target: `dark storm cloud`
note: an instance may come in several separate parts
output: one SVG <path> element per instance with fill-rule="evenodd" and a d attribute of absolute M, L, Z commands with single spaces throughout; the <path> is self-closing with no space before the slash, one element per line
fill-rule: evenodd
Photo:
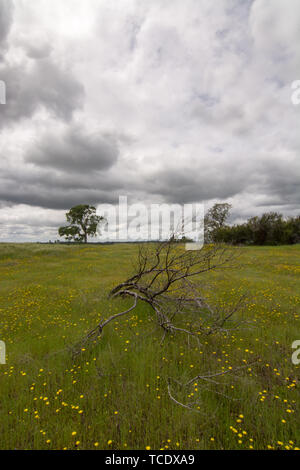
<path fill-rule="evenodd" d="M 36 187 L 45 188 L 45 190 L 67 190 L 85 190 L 83 189 L 95 190 L 102 189 L 106 191 L 114 191 L 123 186 L 122 181 L 120 177 L 108 177 L 106 172 L 79 173 L 58 171 L 46 168 L 27 166 L 27 170 L 25 172 L 16 167 L 4 170 L 2 170 L 0 180 L 0 187 L 21 186 L 31 188 Z"/>
<path fill-rule="evenodd" d="M 54 116 L 66 121 L 70 120 L 74 111 L 83 106 L 84 89 L 82 85 L 76 80 L 68 70 L 64 70 L 49 59 L 43 59 L 35 62 L 26 66 L 20 65 L 12 66 L 5 64 L 0 65 L 0 77 L 6 84 L 6 105 L 1 108 L 0 119 L 0 128 L 6 127 L 24 118 L 29 118 L 33 116 L 35 112 L 43 108 L 50 112 Z"/>
<path fill-rule="evenodd" d="M 91 204 L 106 203 L 113 204 L 118 202 L 118 195 L 114 195 L 100 189 L 99 190 L 91 189 L 83 189 L 69 190 L 53 188 L 51 189 L 47 189 L 38 185 L 34 186 L 28 186 L 24 185 L 20 187 L 15 187 L 10 186 L 6 188 L 0 188 L 0 199 L 5 202 L 16 204 L 25 204 L 29 206 L 41 207 L 49 209 L 62 209 L 66 210 L 78 204 L 86 203 Z"/>
<path fill-rule="evenodd" d="M 264 190 L 265 194 L 271 196 L 276 201 L 271 205 L 297 205 L 300 207 L 300 166 L 299 161 L 290 166 L 284 161 L 273 162 L 269 167 L 264 166 L 262 182 L 260 190 Z"/>
<path fill-rule="evenodd" d="M 27 56 L 33 59 L 43 59 L 49 56 L 51 52 L 52 48 L 50 44 L 49 43 L 46 43 L 42 44 L 29 44 L 25 47 L 26 49 Z"/>
<path fill-rule="evenodd" d="M 75 173 L 89 173 L 89 172 L 106 170 L 115 164 L 118 158 L 119 152 L 117 143 L 114 137 L 88 133 L 78 126 L 72 126 L 65 131 L 62 136 L 48 134 L 42 138 L 39 142 L 35 143 L 33 147 L 25 158 L 26 162 L 35 164 L 40 167 L 47 167 L 59 170 Z"/>
<path fill-rule="evenodd" d="M 153 172 L 150 178 L 147 174 L 142 184 L 137 183 L 132 187 L 144 190 L 147 194 L 162 196 L 168 203 L 183 203 L 200 202 L 218 199 L 222 201 L 236 197 L 245 203 L 250 194 L 254 197 L 259 196 L 260 200 L 255 203 L 256 207 L 269 206 L 282 206 L 283 212 L 285 206 L 290 207 L 300 205 L 300 162 L 296 162 L 296 158 L 292 158 L 292 163 L 288 164 L 283 157 L 276 161 L 269 156 L 257 158 L 255 168 L 250 158 L 246 163 L 233 155 L 226 158 L 215 161 L 212 154 L 209 162 L 197 166 L 183 164 L 178 168 L 171 167 Z"/>
<path fill-rule="evenodd" d="M 146 179 L 145 189 L 151 194 L 155 194 L 163 196 L 165 200 L 171 203 L 181 203 L 200 202 L 214 198 L 225 199 L 232 197 L 240 192 L 247 187 L 248 181 L 248 177 L 232 165 L 228 163 L 227 167 L 217 170 L 212 162 L 211 165 L 206 167 L 170 169 L 162 170 L 150 179 Z"/>
<path fill-rule="evenodd" d="M 0 200 L 4 206 L 14 204 L 24 204 L 31 206 L 55 209 L 68 209 L 75 205 L 83 203 L 95 204 L 104 203 L 117 203 L 120 192 L 124 195 L 124 189 L 122 181 L 118 178 L 108 178 L 105 172 L 86 173 L 78 174 L 70 172 L 65 172 L 37 167 L 36 169 L 29 168 L 27 172 L 19 171 L 17 168 L 3 171 L 0 180 Z"/>

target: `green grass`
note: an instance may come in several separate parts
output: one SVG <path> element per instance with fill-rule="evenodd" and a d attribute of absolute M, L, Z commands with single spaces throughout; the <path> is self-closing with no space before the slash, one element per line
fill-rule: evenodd
<path fill-rule="evenodd" d="M 149 308 L 141 305 L 127 317 L 112 324 L 105 330 L 102 338 L 93 348 L 83 352 L 75 362 L 66 348 L 102 319 L 130 304 L 121 300 L 113 301 L 107 299 L 108 290 L 132 273 L 131 263 L 137 252 L 136 245 L 98 246 L 0 245 L 0 339 L 7 343 L 7 364 L 0 366 L 0 449 L 144 449 L 149 446 L 153 449 L 262 449 L 273 448 L 292 449 L 300 447 L 299 368 L 291 363 L 292 342 L 300 338 L 300 246 L 241 249 L 240 267 L 206 276 L 208 298 L 224 306 L 235 303 L 243 293 L 247 293 L 248 303 L 241 313 L 250 323 L 229 334 L 200 338 L 201 346 L 180 334 L 169 338 L 161 345 L 161 332 L 156 329 Z M 255 361 L 252 365 L 218 378 L 218 384 L 198 381 L 188 389 L 172 385 L 172 395 L 183 404 L 197 401 L 195 407 L 198 412 L 188 410 L 170 400 L 167 387 L 168 377 L 184 383 L 198 374 L 230 370 Z"/>

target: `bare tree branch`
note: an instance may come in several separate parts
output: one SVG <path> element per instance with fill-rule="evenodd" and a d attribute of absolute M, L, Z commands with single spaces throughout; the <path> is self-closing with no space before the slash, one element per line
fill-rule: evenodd
<path fill-rule="evenodd" d="M 158 325 L 163 331 L 162 344 L 168 334 L 182 333 L 196 340 L 199 345 L 199 336 L 214 334 L 218 332 L 225 333 L 236 327 L 240 324 L 230 324 L 227 329 L 227 323 L 232 322 L 232 318 L 242 306 L 243 298 L 231 309 L 222 312 L 208 303 L 203 294 L 205 284 L 200 280 L 202 276 L 214 270 L 225 269 L 231 266 L 236 257 L 236 250 L 219 245 L 207 246 L 198 251 L 186 251 L 184 245 L 178 243 L 173 235 L 170 240 L 161 242 L 157 244 L 146 244 L 140 245 L 135 268 L 135 274 L 124 282 L 113 288 L 110 294 L 110 298 L 133 298 L 134 302 L 132 306 L 126 310 L 116 314 L 101 322 L 93 329 L 87 335 L 74 349 L 75 354 L 81 345 L 91 341 L 95 341 L 102 333 L 105 327 L 118 318 L 124 316 L 136 308 L 139 303 L 148 304 L 151 308 Z"/>

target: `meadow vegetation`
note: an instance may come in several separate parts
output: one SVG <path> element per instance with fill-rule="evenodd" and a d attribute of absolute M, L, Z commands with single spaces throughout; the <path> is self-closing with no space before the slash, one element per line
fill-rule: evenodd
<path fill-rule="evenodd" d="M 68 348 L 101 321 L 131 305 L 132 301 L 120 298 L 108 299 L 108 293 L 113 287 L 132 275 L 132 263 L 138 255 L 138 246 L 129 244 L 97 246 L 2 244 L 0 248 L 0 340 L 6 341 L 7 365 L 0 365 L 0 449 L 295 449 L 300 448 L 299 367 L 291 363 L 293 341 L 300 339 L 300 246 L 262 247 L 238 247 L 240 254 L 237 265 L 233 268 L 203 274 L 206 297 L 212 304 L 225 308 L 232 306 L 246 293 L 247 302 L 237 314 L 244 322 L 238 329 L 213 335 L 199 337 L 199 343 L 189 336 L 176 333 L 168 334 L 162 344 L 162 333 L 153 318 L 151 307 L 141 302 L 134 311 L 108 325 L 99 341 L 81 351 L 75 359 Z M 217 377 L 192 381 L 187 387 L 181 387 L 198 375 L 206 376 L 220 373 Z"/>

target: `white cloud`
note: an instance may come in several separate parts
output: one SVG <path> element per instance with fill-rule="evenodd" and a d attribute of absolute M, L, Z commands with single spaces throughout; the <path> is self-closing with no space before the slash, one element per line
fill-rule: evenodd
<path fill-rule="evenodd" d="M 2 113 L 3 130 L 1 135 L 0 154 L 1 198 L 4 204 L 26 203 L 21 213 L 31 213 L 32 207 L 43 206 L 47 217 L 47 208 L 61 208 L 84 197 L 94 202 L 113 202 L 126 193 L 133 200 L 178 202 L 228 200 L 235 206 L 235 217 L 246 217 L 274 207 L 287 214 L 298 213 L 299 195 L 296 182 L 300 179 L 299 157 L 300 137 L 298 129 L 299 107 L 291 105 L 291 83 L 300 77 L 300 5 L 298 0 L 225 0 L 214 2 L 203 0 L 154 0 L 150 2 L 135 0 L 90 1 L 78 0 L 31 0 L 30 4 L 22 0 L 15 0 L 13 25 L 6 1 L 0 0 L 0 5 L 7 14 L 4 28 L 8 45 L 1 71 L 23 85 L 16 92 L 16 96 L 26 97 L 26 108 L 17 100 Z M 61 154 L 54 136 L 69 135 L 77 128 L 87 135 L 89 129 L 99 134 L 99 143 L 104 134 L 118 141 L 119 157 L 96 174 L 98 152 L 92 153 L 93 168 L 87 174 L 71 175 L 72 146 L 65 145 L 62 164 L 56 161 Z M 44 165 L 34 165 L 28 153 L 36 142 L 46 151 L 38 156 Z M 21 83 L 19 70 L 30 71 Z M 28 221 L 28 227 L 39 236 L 35 225 Z"/>

